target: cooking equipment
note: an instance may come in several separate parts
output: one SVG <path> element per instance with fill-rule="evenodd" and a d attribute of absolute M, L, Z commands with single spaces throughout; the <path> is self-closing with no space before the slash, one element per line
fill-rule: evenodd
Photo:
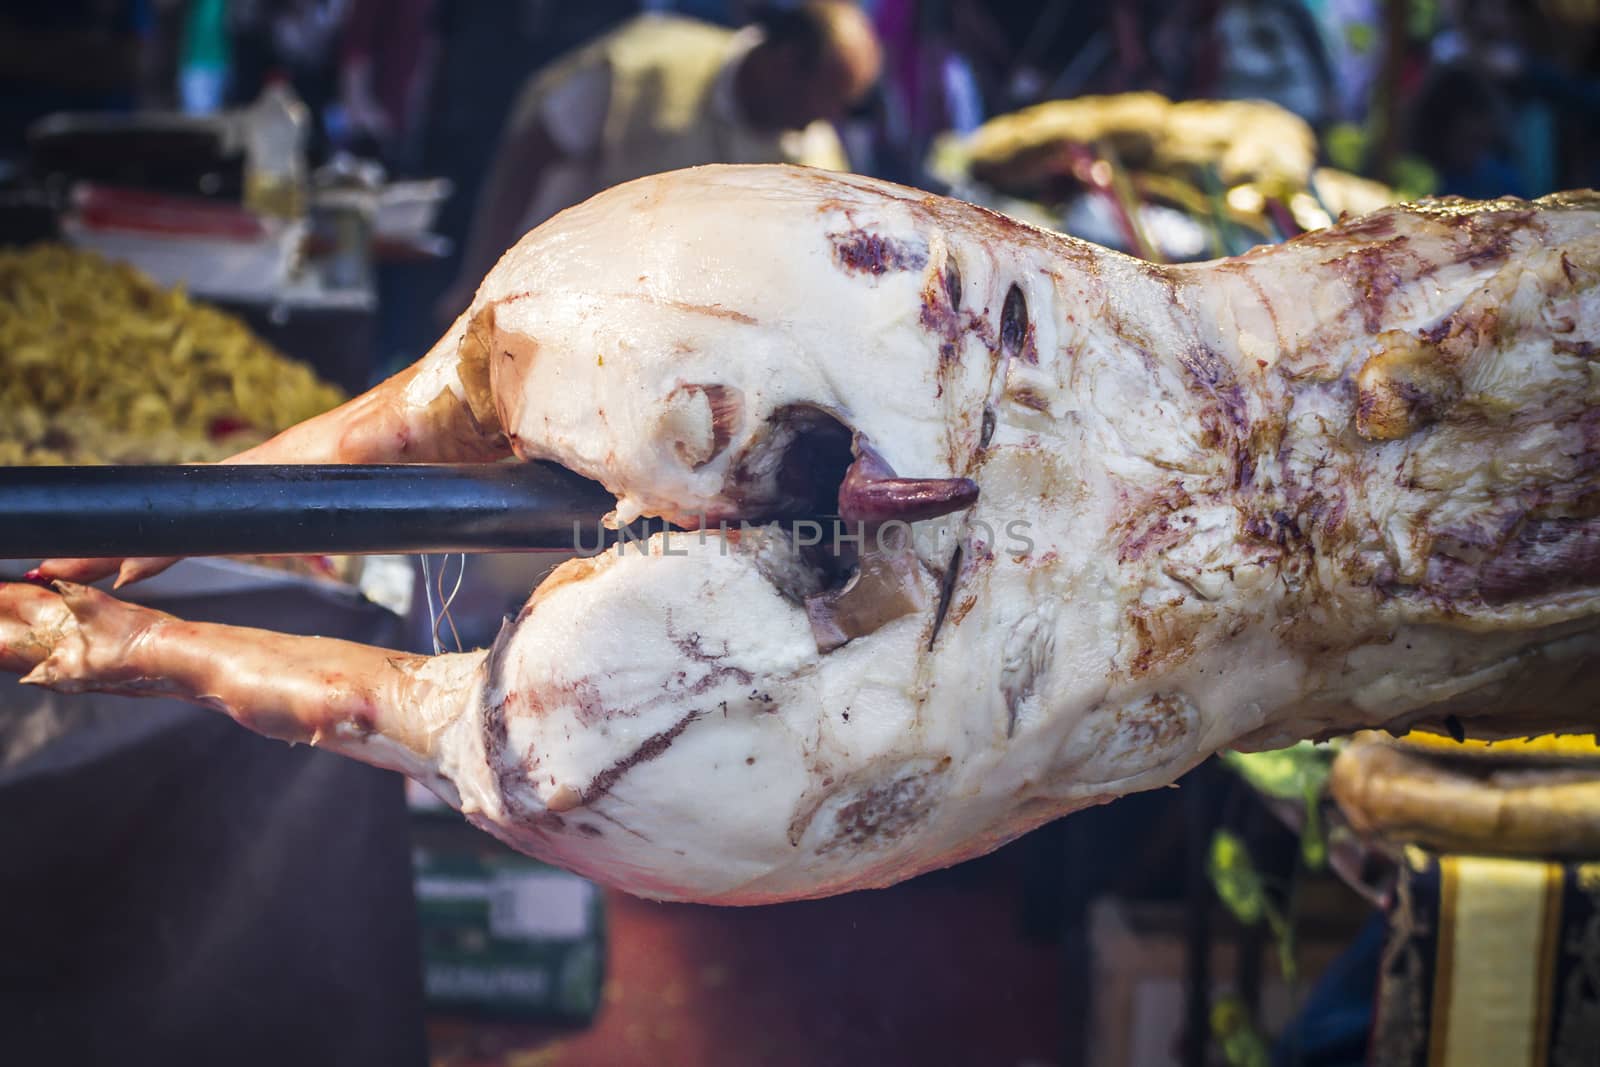
<path fill-rule="evenodd" d="M 551 464 L 522 463 L 447 465 L 227 465 L 79 467 L 0 467 L 0 558 L 344 554 L 566 550 L 594 551 L 618 535 L 601 528 L 599 518 L 614 507 L 614 498 L 600 486 Z M 643 536 L 643 524 L 628 529 L 629 536 Z"/>

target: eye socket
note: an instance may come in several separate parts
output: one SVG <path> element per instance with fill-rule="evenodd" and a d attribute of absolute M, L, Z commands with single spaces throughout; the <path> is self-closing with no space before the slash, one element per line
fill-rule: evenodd
<path fill-rule="evenodd" d="M 1000 334 L 1001 351 L 1008 356 L 1020 355 L 1027 333 L 1029 321 L 1025 298 L 1017 285 L 1013 284 L 1007 292 L 1001 315 Z"/>
<path fill-rule="evenodd" d="M 831 414 L 813 406 L 801 404 L 784 407 L 773 413 L 762 433 L 732 462 L 727 492 L 747 516 L 761 519 L 789 515 L 830 515 L 836 512 L 839 490 L 854 459 L 852 430 Z"/>
<path fill-rule="evenodd" d="M 942 272 L 942 283 L 950 308 L 954 311 L 960 311 L 962 296 L 962 280 L 959 267 L 953 255 L 946 257 Z"/>
<path fill-rule="evenodd" d="M 992 439 L 996 426 L 996 417 L 993 408 L 986 405 L 983 411 L 979 443 L 980 447 L 987 447 Z"/>

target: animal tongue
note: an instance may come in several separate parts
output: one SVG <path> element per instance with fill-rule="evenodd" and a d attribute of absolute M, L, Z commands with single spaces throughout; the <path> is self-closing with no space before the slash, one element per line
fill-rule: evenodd
<path fill-rule="evenodd" d="M 906 523 L 938 517 L 970 506 L 977 500 L 978 486 L 969 478 L 918 479 L 897 477 L 888 463 L 857 434 L 853 443 L 854 458 L 838 490 L 839 517 L 847 527 L 872 528 L 865 536 L 854 574 L 843 587 L 806 597 L 807 614 L 820 652 L 828 652 L 893 620 L 927 607 L 918 578 L 915 554 L 904 529 L 885 543 L 880 531 L 891 521 Z"/>
<path fill-rule="evenodd" d="M 937 517 L 967 508 L 977 501 L 979 490 L 977 484 L 969 478 L 902 478 L 857 434 L 854 443 L 855 460 L 849 467 L 838 491 L 839 514 L 844 523 L 873 525 L 892 521 L 913 522 Z"/>

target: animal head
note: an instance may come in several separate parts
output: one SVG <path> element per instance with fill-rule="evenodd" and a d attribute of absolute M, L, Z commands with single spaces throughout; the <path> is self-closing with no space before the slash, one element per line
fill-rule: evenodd
<path fill-rule="evenodd" d="M 1152 781 L 1195 756 L 1193 709 L 1154 703 L 1078 725 L 1107 691 L 1106 666 L 1117 652 L 1119 595 L 1101 580 L 1115 559 L 1098 550 L 1105 479 L 1075 450 L 1069 386 L 1053 353 L 1069 344 L 1059 302 L 1080 282 L 1103 295 L 1106 273 L 1144 268 L 965 205 L 876 181 L 792 168 L 709 167 L 628 183 L 563 213 L 519 242 L 484 281 L 468 314 L 462 377 L 486 382 L 500 426 L 521 458 L 553 460 L 601 482 L 618 497 L 618 519 L 657 515 L 692 530 L 565 565 L 544 582 L 492 653 L 485 690 L 487 756 L 495 784 L 463 807 L 503 805 L 528 834 L 518 845 L 657 895 L 746 901 L 887 882 L 975 851 L 1108 791 L 1107 783 Z M 738 529 L 705 528 L 769 518 L 791 522 Z"/>

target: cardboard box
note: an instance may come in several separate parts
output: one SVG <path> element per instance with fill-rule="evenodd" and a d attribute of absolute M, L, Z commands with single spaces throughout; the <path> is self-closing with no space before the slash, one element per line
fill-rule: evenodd
<path fill-rule="evenodd" d="M 413 814 L 415 880 L 422 945 L 425 996 L 430 1012 L 524 1021 L 587 1022 L 599 1006 L 605 966 L 605 925 L 602 893 L 592 882 L 512 851 L 451 814 Z"/>

